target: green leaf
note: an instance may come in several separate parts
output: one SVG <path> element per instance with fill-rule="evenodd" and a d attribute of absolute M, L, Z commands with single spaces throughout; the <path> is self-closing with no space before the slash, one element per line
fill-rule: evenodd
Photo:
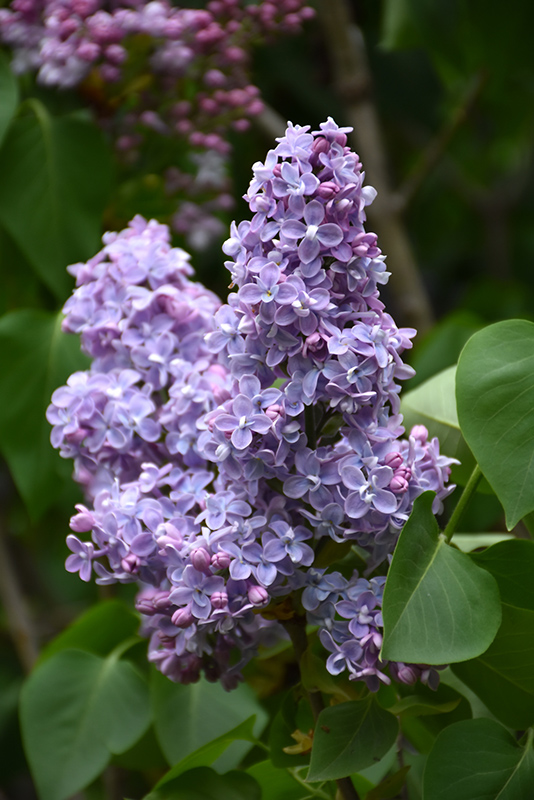
<path fill-rule="evenodd" d="M 143 679 L 130 663 L 118 660 L 113 656 L 104 659 L 92 654 L 76 650 L 65 650 L 56 654 L 37 667 L 23 687 L 21 698 L 21 723 L 24 746 L 41 800 L 63 800 L 86 786 L 97 777 L 107 764 L 112 753 L 120 753 L 128 749 L 143 735 L 150 723 L 150 712 L 147 686 Z"/>
<path fill-rule="evenodd" d="M 502 611 L 502 625 L 494 641 L 486 651 L 476 659 L 452 666 L 453 671 L 467 686 L 473 690 L 488 708 L 498 719 L 511 728 L 524 729 L 534 724 L 534 612 L 503 604 Z"/>
<path fill-rule="evenodd" d="M 472 558 L 491 573 L 497 581 L 503 603 L 502 624 L 495 639 L 486 652 L 476 659 L 454 666 L 454 671 L 462 681 L 474 691 L 496 717 L 508 726 L 518 729 L 524 729 L 534 724 L 534 675 L 531 667 L 534 662 L 534 592 L 532 578 L 534 566 L 534 542 L 516 539 L 497 544 L 480 554 L 474 554 Z"/>
<path fill-rule="evenodd" d="M 159 788 L 188 770 L 201 766 L 209 766 L 214 762 L 223 754 L 230 744 L 238 740 L 253 743 L 257 741 L 254 735 L 254 724 L 256 719 L 255 714 L 236 727 L 209 742 L 187 756 L 179 762 L 167 773 L 163 777 L 158 783 L 155 788 Z"/>
<path fill-rule="evenodd" d="M 163 751 L 171 766 L 182 760 L 202 747 L 249 719 L 252 714 L 256 716 L 255 735 L 259 734 L 267 722 L 267 715 L 248 686 L 243 683 L 231 692 L 226 692 L 220 683 L 210 683 L 203 679 L 196 683 L 186 686 L 173 683 L 159 673 L 154 671 L 152 678 L 152 697 L 156 733 Z M 223 755 L 225 767 L 233 760 L 235 765 L 251 746 L 237 742 Z"/>
<path fill-rule="evenodd" d="M 0 51 L 0 146 L 15 114 L 18 103 L 18 87 L 17 82 L 10 68 L 8 59 L 4 53 Z"/>
<path fill-rule="evenodd" d="M 490 572 L 497 581 L 502 601 L 507 604 L 529 610 L 534 611 L 534 541 L 511 538 L 496 544 L 481 553 L 472 554 L 472 558 L 477 564 Z"/>
<path fill-rule="evenodd" d="M 88 651 L 102 656 L 106 656 L 123 641 L 135 635 L 139 627 L 139 618 L 121 601 L 113 599 L 100 602 L 90 608 L 75 620 L 43 649 L 40 655 L 40 662 L 63 650 L 73 648 Z"/>
<path fill-rule="evenodd" d="M 371 765 L 385 755 L 395 740 L 398 732 L 398 722 L 394 716 L 380 707 L 372 696 L 364 700 L 343 703 L 324 709 L 320 714 L 316 726 L 308 775 L 307 780 L 312 782 L 339 778 L 348 776 Z"/>
<path fill-rule="evenodd" d="M 266 761 L 260 762 L 247 769 L 247 774 L 252 775 L 262 788 L 262 800 L 303 800 L 311 797 L 311 791 L 295 780 L 287 769 L 281 769 L 274 767 L 271 761 Z"/>
<path fill-rule="evenodd" d="M 198 767 L 180 775 L 180 777 L 169 783 L 153 790 L 144 800 L 261 800 L 262 798 L 260 786 L 252 776 L 244 772 L 232 771 L 222 775 L 207 767 Z"/>
<path fill-rule="evenodd" d="M 509 732 L 498 723 L 489 719 L 474 719 L 457 723 L 444 730 L 439 736 L 428 758 L 424 775 L 424 800 L 523 800 L 531 800 L 534 783 L 534 754 L 530 737 L 526 748 L 520 747 Z"/>
<path fill-rule="evenodd" d="M 512 534 L 500 533 L 490 533 L 483 532 L 470 534 L 454 533 L 454 545 L 463 552 L 469 553 L 478 548 L 488 548 L 500 542 L 510 540 L 514 538 Z"/>
<path fill-rule="evenodd" d="M 462 352 L 457 369 L 456 390 L 459 420 L 463 434 L 481 469 L 503 506 L 508 529 L 512 528 L 527 514 L 534 510 L 534 323 L 522 320 L 511 320 L 492 325 L 475 334 L 468 342 Z"/>
<path fill-rule="evenodd" d="M 461 697 L 445 703 L 431 703 L 424 697 L 416 695 L 412 695 L 401 699 L 391 706 L 386 707 L 389 712 L 396 716 L 423 716 L 448 713 L 457 708 L 461 701 Z"/>
<path fill-rule="evenodd" d="M 455 386 L 456 364 L 438 373 L 416 388 L 404 394 L 402 401 L 404 409 L 436 421 L 457 430 L 460 428 L 456 407 Z"/>
<path fill-rule="evenodd" d="M 0 449 L 10 468 L 14 480 L 32 518 L 37 520 L 61 493 L 64 468 L 71 469 L 52 448 L 49 440 L 51 428 L 45 416 L 52 392 L 66 381 L 69 374 L 87 366 L 88 360 L 80 353 L 78 338 L 61 333 L 61 316 L 33 310 L 11 312 L 0 319 Z"/>
<path fill-rule="evenodd" d="M 485 651 L 497 633 L 501 618 L 501 608 L 497 584 L 489 573 L 475 565 L 469 557 L 448 545 L 440 532 L 432 511 L 433 493 L 427 492 L 415 500 L 413 512 L 403 529 L 395 550 L 388 574 L 383 600 L 384 640 L 381 655 L 383 659 L 410 663 L 443 664 L 474 658 Z"/>
<path fill-rule="evenodd" d="M 109 195 L 112 170 L 110 154 L 101 133 L 94 124 L 75 117 L 53 118 L 39 101 L 31 100 L 26 103 L 32 113 L 15 120 L 6 135 L 0 154 L 0 221 L 11 235 L 41 278 L 60 300 L 64 300 L 72 289 L 72 280 L 66 271 L 67 265 L 88 259 L 99 249 L 102 215 Z"/>
<path fill-rule="evenodd" d="M 406 765 L 392 775 L 386 777 L 375 787 L 366 794 L 365 800 L 393 800 L 398 797 L 405 783 L 406 777 L 410 769 L 410 765 Z"/>

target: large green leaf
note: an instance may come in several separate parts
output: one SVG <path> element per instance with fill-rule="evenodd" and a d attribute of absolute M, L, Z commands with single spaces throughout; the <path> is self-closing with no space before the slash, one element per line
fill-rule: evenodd
<path fill-rule="evenodd" d="M 88 360 L 80 353 L 78 338 L 61 333 L 61 316 L 33 310 L 22 310 L 0 317 L 0 449 L 10 468 L 12 475 L 32 518 L 37 519 L 55 500 L 61 491 L 65 468 L 70 469 L 54 451 L 49 441 L 50 427 L 44 415 L 52 393 L 71 373 L 86 366 Z"/>
<path fill-rule="evenodd" d="M 456 386 L 458 414 L 462 432 L 482 471 L 504 507 L 508 529 L 513 528 L 525 515 L 534 510 L 534 324 L 523 320 L 511 320 L 492 325 L 475 334 L 468 342 L 462 352 L 457 369 Z"/>
<path fill-rule="evenodd" d="M 10 68 L 8 59 L 4 53 L 0 51 L 0 145 L 1 145 L 17 108 L 18 102 L 18 88 L 16 80 Z"/>
<path fill-rule="evenodd" d="M 99 247 L 102 215 L 109 194 L 112 170 L 110 154 L 99 129 L 88 121 L 74 117 L 53 118 L 39 101 L 33 100 L 27 104 L 29 113 L 15 120 L 6 135 L 0 154 L 0 222 L 9 232 L 41 278 L 60 300 L 65 300 L 72 287 L 72 280 L 66 272 L 67 265 L 90 258 Z"/>
<path fill-rule="evenodd" d="M 232 771 L 222 775 L 207 767 L 198 767 L 183 774 L 178 778 L 152 791 L 144 800 L 261 800 L 262 794 L 260 786 L 252 776 L 244 772 Z"/>
<path fill-rule="evenodd" d="M 156 733 L 163 751 L 171 766 L 182 760 L 202 747 L 234 728 L 252 715 L 256 716 L 255 735 L 259 734 L 267 722 L 267 715 L 247 685 L 243 684 L 231 692 L 226 692 L 219 682 L 211 683 L 203 679 L 196 683 L 186 686 L 173 683 L 159 673 L 154 672 L 152 680 L 152 693 Z M 229 758 L 233 752 L 235 763 L 250 746 L 236 741 L 224 755 L 222 759 Z M 231 761 L 224 761 L 225 765 L 231 764 Z"/>
<path fill-rule="evenodd" d="M 122 642 L 136 634 L 140 623 L 138 616 L 119 600 L 113 599 L 100 602 L 90 608 L 75 620 L 46 646 L 40 654 L 40 661 L 48 658 L 62 650 L 75 648 L 92 652 L 98 655 L 106 656 Z"/>
<path fill-rule="evenodd" d="M 381 655 L 383 659 L 413 663 L 444 664 L 473 658 L 485 651 L 497 633 L 501 618 L 501 608 L 497 584 L 490 574 L 473 563 L 469 556 L 449 546 L 440 532 L 432 510 L 433 493 L 426 492 L 415 501 L 413 512 L 401 533 L 388 574 L 383 600 L 384 640 Z"/>
<path fill-rule="evenodd" d="M 530 742 L 526 748 L 519 746 L 510 733 L 498 723 L 489 719 L 474 719 L 457 723 L 444 730 L 439 736 L 428 758 L 424 775 L 424 800 L 513 800 L 532 800 L 534 785 L 534 751 Z"/>
<path fill-rule="evenodd" d="M 396 738 L 398 731 L 398 722 L 394 716 L 380 707 L 373 697 L 369 697 L 364 700 L 343 703 L 324 709 L 320 714 L 316 726 L 307 780 L 312 782 L 340 778 L 348 776 L 370 766 L 382 757 L 389 750 Z"/>
<path fill-rule="evenodd" d="M 21 722 L 24 745 L 31 769 L 41 800 L 63 800 L 77 792 L 96 778 L 105 767 L 112 753 L 120 753 L 127 750 L 143 735 L 150 723 L 150 707 L 147 686 L 140 675 L 129 662 L 120 661 L 113 655 L 104 659 L 93 654 L 77 650 L 63 650 L 38 666 L 23 687 L 21 698 Z"/>
<path fill-rule="evenodd" d="M 492 573 L 498 584 L 503 604 L 502 624 L 497 635 L 487 651 L 478 658 L 454 666 L 454 671 L 462 681 L 474 691 L 496 717 L 511 728 L 524 729 L 534 724 L 534 674 L 532 668 L 534 661 L 534 591 L 532 577 L 534 569 L 534 542 L 516 539 L 497 544 L 482 553 L 473 555 L 472 559 Z"/>

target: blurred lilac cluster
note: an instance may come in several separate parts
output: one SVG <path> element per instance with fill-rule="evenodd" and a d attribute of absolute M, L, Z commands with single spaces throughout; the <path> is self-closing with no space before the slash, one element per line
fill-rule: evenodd
<path fill-rule="evenodd" d="M 331 674 L 347 671 L 351 679 L 365 680 L 372 691 L 391 679 L 380 659 L 383 576 L 368 580 L 342 565 L 347 544 L 366 554 L 369 573 L 387 559 L 419 493 L 436 491 L 435 512 L 452 487 L 446 485 L 451 465 L 421 425 L 404 439 L 397 381 L 413 374 L 400 357 L 416 331 L 397 328 L 380 301 L 378 287 L 389 278 L 374 234 L 365 231 L 365 209 L 376 193 L 365 185 L 360 159 L 346 146 L 346 132 L 330 119 L 316 131 L 291 124 L 263 163 L 256 163 L 247 197 L 253 218 L 234 226 L 223 247 L 235 289 L 224 306 L 207 290 L 192 281 L 187 254 L 170 246 L 166 227 L 137 218 L 121 234 L 106 234 L 104 249 L 88 263 L 71 267 L 78 286 L 65 308 L 64 330 L 81 334 L 83 347 L 93 360 L 90 371 L 73 375 L 54 395 L 48 413 L 54 445 L 75 462 L 75 476 L 84 486 L 93 506 L 80 506 L 70 525 L 75 533 L 92 532 L 88 543 L 70 534 L 67 569 L 89 580 L 94 569 L 99 583 L 137 581 L 142 586 L 137 605 L 151 639 L 149 656 L 167 676 L 182 682 L 197 680 L 201 672 L 231 688 L 258 647 L 286 634 L 281 620 L 293 614 L 318 627 Z M 419 678 L 436 686 L 437 670 L 420 665 L 391 664 L 390 676 L 410 684 Z M 333 540 L 334 557 L 325 563 L 325 552 Z"/>
<path fill-rule="evenodd" d="M 13 0 L 7 8 L 0 9 L 0 41 L 13 49 L 12 67 L 17 74 L 36 70 L 39 83 L 62 88 L 78 87 L 105 127 L 111 132 L 118 150 L 127 162 L 135 162 L 145 138 L 155 135 L 177 138 L 185 142 L 192 156 L 199 150 L 217 155 L 225 173 L 225 158 L 229 151 L 228 130 L 246 131 L 252 118 L 263 110 L 258 88 L 250 82 L 251 46 L 269 41 L 275 33 L 299 33 L 303 22 L 315 14 L 303 0 L 273 0 L 269 2 L 248 3 L 243 0 L 211 0 L 204 9 L 177 7 L 167 0 L 112 2 L 105 0 Z M 193 175 L 187 169 L 179 174 L 190 199 L 180 205 L 171 223 L 177 232 L 185 233 L 189 246 L 203 248 L 225 231 L 216 214 L 231 203 L 224 176 L 212 186 L 201 186 L 202 178 L 191 164 Z M 167 185 L 176 184 L 176 173 L 168 178 Z M 202 195 L 192 202 L 194 193 Z"/>

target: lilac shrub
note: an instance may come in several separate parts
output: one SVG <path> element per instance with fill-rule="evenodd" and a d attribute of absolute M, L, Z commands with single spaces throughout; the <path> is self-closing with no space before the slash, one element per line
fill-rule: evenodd
<path fill-rule="evenodd" d="M 287 636 L 283 620 L 288 615 L 317 627 L 331 673 L 365 681 L 372 691 L 391 679 L 411 684 L 419 678 L 435 688 L 439 677 L 435 667 L 381 662 L 383 574 L 389 557 L 417 496 L 427 490 L 435 491 L 435 514 L 453 487 L 447 485 L 452 460 L 440 455 L 438 441 L 419 425 L 405 439 L 399 407 L 400 381 L 414 373 L 401 359 L 416 331 L 398 327 L 385 311 L 377 290 L 389 277 L 375 235 L 365 230 L 365 210 L 377 193 L 364 183 L 363 165 L 347 145 L 346 132 L 330 119 L 316 131 L 291 124 L 263 163 L 256 163 L 247 196 L 252 219 L 234 225 L 223 247 L 234 290 L 225 305 L 192 278 L 187 254 L 170 246 L 167 227 L 136 217 L 125 232 L 105 235 L 103 250 L 89 262 L 71 267 L 78 286 L 65 307 L 64 330 L 79 334 L 93 365 L 55 392 L 48 413 L 54 446 L 75 462 L 75 475 L 91 501 L 72 518 L 67 569 L 87 581 L 94 571 L 98 583 L 137 582 L 140 587 L 137 603 L 150 644 L 149 657 L 166 676 L 186 684 L 202 674 L 232 689 L 244 665 L 260 648 Z M 367 578 L 343 568 L 342 555 L 328 567 L 320 557 L 331 542 L 355 546 L 367 557 Z M 75 534 L 91 532 L 87 543 Z"/>

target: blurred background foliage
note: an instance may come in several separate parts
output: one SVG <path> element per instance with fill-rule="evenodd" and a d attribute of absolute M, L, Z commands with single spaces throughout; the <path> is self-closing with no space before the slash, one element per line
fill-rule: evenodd
<path fill-rule="evenodd" d="M 457 361 L 461 348 L 472 333 L 488 323 L 512 317 L 534 319 L 534 47 L 534 4 L 521 0 L 508 5 L 471 0 L 352 0 L 349 8 L 366 44 L 370 79 L 347 99 L 335 84 L 333 44 L 325 35 L 324 18 L 335 4 L 325 0 L 300 36 L 283 38 L 255 51 L 252 75 L 269 107 L 283 119 L 315 128 L 330 115 L 341 125 L 350 124 L 348 107 L 370 102 L 378 115 L 391 188 L 388 202 L 406 230 L 434 319 L 429 330 L 417 339 L 410 359 L 418 374 L 406 388 L 411 389 Z M 70 467 L 48 445 L 49 428 L 43 416 L 52 391 L 86 363 L 74 340 L 61 335 L 57 314 L 74 286 L 64 267 L 96 253 L 103 230 L 120 230 L 136 212 L 168 222 L 173 209 L 164 189 L 162 169 L 185 160 L 182 144 L 154 136 L 134 172 L 115 159 L 105 133 L 96 127 L 83 94 L 40 88 L 30 76 L 12 77 L 7 52 L 0 54 L 0 335 L 0 450 L 4 460 L 0 468 L 0 582 L 3 588 L 0 626 L 0 798 L 30 798 L 34 796 L 20 741 L 16 709 L 19 687 L 38 650 L 97 599 L 108 597 L 111 589 L 84 584 L 63 570 L 68 519 L 81 495 L 70 478 Z M 248 132 L 232 134 L 231 173 L 236 209 L 220 216 L 226 226 L 244 216 L 246 207 L 240 199 L 250 181 L 251 167 L 272 145 L 275 129 L 262 118 Z M 222 239 L 192 257 L 199 279 L 225 296 L 228 280 L 220 247 Z M 479 496 L 469 519 L 470 530 L 499 530 L 503 513 L 496 499 Z M 251 680 L 267 697 L 285 682 L 279 668 L 261 662 Z M 398 324 L 409 324 L 395 290 L 387 287 L 381 296 Z M 149 769 L 162 762 L 159 747 L 151 737 Z M 118 596 L 133 597 L 133 587 L 119 587 Z M 398 265 L 390 256 L 388 268 L 394 273 Z M 189 248 L 177 235 L 175 243 Z"/>

